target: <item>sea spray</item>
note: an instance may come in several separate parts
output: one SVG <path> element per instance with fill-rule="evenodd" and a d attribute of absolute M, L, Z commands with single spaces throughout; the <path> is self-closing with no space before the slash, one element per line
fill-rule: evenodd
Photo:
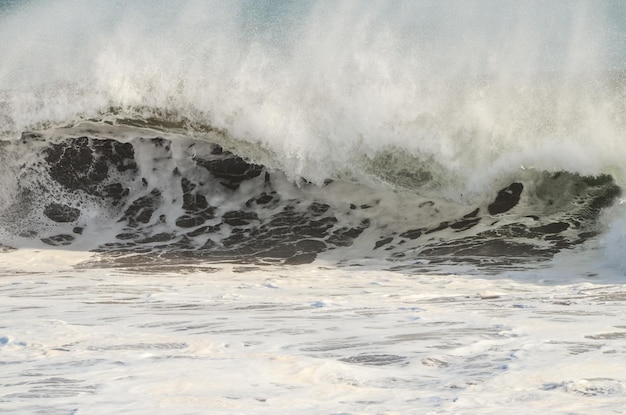
<path fill-rule="evenodd" d="M 479 187 L 522 165 L 601 174 L 605 164 L 615 164 L 615 154 L 625 154 L 620 136 L 624 128 L 624 90 L 620 73 L 624 57 L 618 54 L 625 35 L 612 16 L 622 8 L 615 1 L 594 5 L 587 3 L 556 2 L 542 8 L 539 3 L 500 2 L 495 7 L 488 2 L 458 2 L 435 5 L 429 2 L 402 2 L 391 5 L 372 2 L 310 2 L 298 7 L 290 3 L 280 10 L 270 2 L 253 5 L 249 2 L 185 2 L 175 9 L 164 3 L 118 3 L 114 7 L 93 2 L 63 2 L 53 5 L 37 1 L 13 12 L 3 20 L 1 55 L 8 58 L 0 71 L 3 115 L 2 130 L 10 135 L 39 126 L 63 125 L 108 112 L 109 107 L 130 115 L 140 107 L 144 113 L 191 121 L 226 131 L 237 140 L 257 142 L 277 154 L 276 166 L 291 176 L 304 176 L 317 183 L 348 168 L 356 177 L 364 172 L 355 155 L 373 158 L 392 145 L 415 156 L 433 157 L 448 171 L 472 179 L 458 185 Z M 570 163 L 570 152 L 595 155 L 584 160 L 574 154 Z M 27 20 L 39 17 L 40 25 L 29 25 Z M 281 34 L 271 27 L 273 23 L 284 29 Z"/>

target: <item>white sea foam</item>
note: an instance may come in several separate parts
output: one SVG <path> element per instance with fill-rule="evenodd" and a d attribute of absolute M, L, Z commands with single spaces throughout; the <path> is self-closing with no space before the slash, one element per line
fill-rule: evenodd
<path fill-rule="evenodd" d="M 0 328 L 0 352 L 5 363 L 0 408 L 8 412 L 110 413 L 123 411 L 140 414 L 166 411 L 173 414 L 232 413 L 335 413 L 358 414 L 381 413 L 529 413 L 620 413 L 626 398 L 626 380 L 622 368 L 625 332 L 623 287 L 606 275 L 594 277 L 581 272 L 590 264 L 554 271 L 511 273 L 490 278 L 391 272 L 369 267 L 327 268 L 323 263 L 313 266 L 257 269 L 243 266 L 219 266 L 208 263 L 176 268 L 122 268 L 74 267 L 86 259 L 86 254 L 22 250 L 4 255 L 0 291 L 4 299 L 0 309 L 5 317 Z"/>

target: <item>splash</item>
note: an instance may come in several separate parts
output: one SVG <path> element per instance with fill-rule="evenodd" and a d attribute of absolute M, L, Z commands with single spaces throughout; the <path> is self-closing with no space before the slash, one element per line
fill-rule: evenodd
<path fill-rule="evenodd" d="M 373 160 L 392 145 L 420 159 L 434 158 L 461 187 L 480 188 L 505 172 L 523 165 L 544 169 L 564 169 L 595 175 L 618 163 L 626 149 L 619 138 L 624 129 L 623 43 L 626 35 L 617 23 L 625 8 L 617 2 L 553 2 L 547 6 L 539 2 L 457 2 L 442 4 L 430 2 L 368 3 L 344 1 L 332 5 L 322 2 L 185 2 L 175 9 L 164 2 L 114 3 L 62 1 L 58 3 L 30 2 L 2 18 L 0 51 L 5 63 L 0 71 L 2 129 L 11 134 L 38 126 L 54 126 L 108 113 L 110 107 L 126 114 L 166 117 L 219 128 L 241 141 L 258 142 L 279 156 L 276 166 L 292 176 L 305 176 L 318 183 L 331 172 L 359 175 L 368 168 L 354 154 Z"/>

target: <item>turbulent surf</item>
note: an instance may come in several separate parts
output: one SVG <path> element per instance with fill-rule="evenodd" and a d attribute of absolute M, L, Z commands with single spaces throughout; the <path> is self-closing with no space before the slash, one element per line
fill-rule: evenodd
<path fill-rule="evenodd" d="M 617 6 L 607 2 L 588 15 L 586 7 L 541 9 L 517 4 L 495 8 L 488 17 L 480 15 L 481 5 L 432 6 L 429 13 L 420 13 L 425 4 L 368 5 L 346 2 L 332 7 L 314 2 L 242 2 L 227 5 L 189 1 L 174 10 L 142 4 L 76 4 L 72 15 L 56 14 L 60 8 L 34 3 L 9 2 L 3 9 L 0 55 L 7 58 L 0 70 L 0 116 L 2 173 L 1 228 L 4 248 L 52 246 L 119 254 L 144 254 L 227 261 L 308 263 L 321 256 L 335 262 L 363 258 L 409 263 L 467 262 L 489 266 L 541 260 L 588 241 L 614 241 L 622 239 L 618 201 L 624 178 L 625 85 L 620 48 L 606 47 L 622 39 L 611 13 Z M 18 27 L 21 17 L 54 13 L 35 30 L 25 32 Z M 513 15 L 521 19 L 517 26 L 536 28 L 522 37 L 506 25 Z M 43 40 L 49 35 L 58 40 L 49 48 Z"/>
<path fill-rule="evenodd" d="M 0 368 L 0 413 L 81 414 L 430 414 L 625 413 L 626 297 L 624 287 L 626 232 L 626 3 L 622 0 L 393 0 L 105 0 L 0 0 Z"/>

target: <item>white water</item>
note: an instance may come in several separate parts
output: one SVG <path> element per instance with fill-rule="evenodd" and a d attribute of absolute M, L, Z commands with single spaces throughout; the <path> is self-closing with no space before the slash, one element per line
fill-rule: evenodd
<path fill-rule="evenodd" d="M 202 264 L 169 268 L 75 269 L 71 266 L 88 258 L 82 254 L 21 251 L 4 255 L 0 291 L 2 295 L 0 337 L 3 374 L 0 408 L 7 413 L 97 414 L 101 413 L 246 414 L 302 413 L 307 414 L 490 414 L 505 413 L 597 414 L 624 413 L 626 382 L 623 370 L 626 337 L 625 296 L 623 286 L 601 269 L 604 276 L 576 274 L 588 266 L 583 262 L 563 267 L 558 271 L 501 275 L 493 278 L 408 274 L 358 267 L 340 269 L 317 266 L 260 269 Z"/>

